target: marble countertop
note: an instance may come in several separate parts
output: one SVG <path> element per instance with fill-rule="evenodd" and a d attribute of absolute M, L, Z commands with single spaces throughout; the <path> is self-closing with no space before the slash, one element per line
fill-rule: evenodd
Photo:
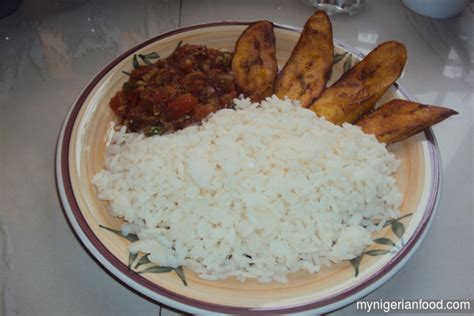
<path fill-rule="evenodd" d="M 75 97 L 98 70 L 114 57 L 147 38 L 178 27 L 211 21 L 268 19 L 279 23 L 301 27 L 314 9 L 296 0 L 260 1 L 148 1 L 24 0 L 19 10 L 12 15 L 0 20 L 0 184 L 0 314 L 13 315 L 117 315 L 121 314 L 152 315 L 177 313 L 145 300 L 115 281 L 88 256 L 72 233 L 63 215 L 56 191 L 53 168 L 56 142 L 60 126 Z M 456 109 L 461 114 L 434 127 L 442 156 L 444 177 L 439 209 L 430 232 L 418 251 L 403 269 L 382 287 L 370 295 L 369 299 L 474 298 L 473 209 L 473 176 L 474 38 L 474 7 L 471 3 L 459 17 L 446 20 L 430 19 L 411 12 L 398 1 L 366 1 L 366 7 L 356 16 L 338 15 L 332 17 L 334 37 L 367 53 L 382 41 L 393 39 L 404 43 L 410 55 L 400 82 L 416 101 L 447 106 Z M 338 316 L 356 314 L 355 304 L 333 313 Z"/>

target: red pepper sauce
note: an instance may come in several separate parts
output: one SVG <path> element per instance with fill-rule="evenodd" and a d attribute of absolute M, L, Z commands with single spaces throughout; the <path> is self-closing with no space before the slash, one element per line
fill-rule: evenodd
<path fill-rule="evenodd" d="M 141 65 L 133 70 L 128 81 L 124 83 L 122 89 L 110 100 L 110 106 L 115 113 L 121 117 L 122 122 L 132 131 L 144 131 L 146 135 L 160 134 L 184 128 L 195 123 L 199 122 L 209 114 L 223 108 L 229 107 L 237 94 L 231 69 L 232 53 L 197 45 L 191 45 L 187 44 L 179 47 L 168 57 L 149 65 Z"/>

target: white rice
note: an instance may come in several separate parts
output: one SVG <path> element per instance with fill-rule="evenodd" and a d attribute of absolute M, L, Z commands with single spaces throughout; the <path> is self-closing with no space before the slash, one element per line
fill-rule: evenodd
<path fill-rule="evenodd" d="M 115 133 L 106 153 L 105 166 L 93 179 L 100 199 L 108 201 L 112 215 L 124 218 L 129 223 L 122 228 L 124 233 L 136 233 L 140 239 L 129 247 L 130 251 L 148 253 L 151 261 L 164 266 L 186 266 L 195 271 L 204 279 L 213 280 L 234 277 L 242 281 L 248 278 L 256 278 L 260 282 L 286 282 L 288 273 L 303 270 L 313 273 L 330 264 L 353 258 L 361 253 L 371 242 L 371 232 L 381 228 L 378 222 L 397 216 L 402 197 L 392 176 L 399 166 L 399 162 L 374 136 L 364 134 L 359 127 L 349 124 L 337 126 L 317 116 L 311 111 L 300 107 L 298 103 L 272 96 L 258 106 L 247 99 L 235 101 L 237 110 L 225 109 L 213 114 L 200 126 L 193 126 L 172 134 L 145 138 L 142 134 L 124 132 L 124 127 Z"/>

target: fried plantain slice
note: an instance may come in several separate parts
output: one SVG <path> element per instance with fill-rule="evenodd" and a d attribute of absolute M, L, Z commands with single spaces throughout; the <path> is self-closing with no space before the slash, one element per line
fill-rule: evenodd
<path fill-rule="evenodd" d="M 305 25 L 298 41 L 290 57 L 278 76 L 275 86 L 275 94 L 280 98 L 287 96 L 290 98 L 299 100 L 303 107 L 309 107 L 312 103 L 321 93 L 324 89 L 332 68 L 334 51 L 333 41 L 332 26 L 329 18 L 324 11 L 318 10 L 314 15 L 309 18 Z"/>
<path fill-rule="evenodd" d="M 374 134 L 380 142 L 389 144 L 401 141 L 449 117 L 458 113 L 454 110 L 442 107 L 422 104 L 405 100 L 398 99 L 394 99 L 358 120 L 355 124 L 361 127 L 364 132 L 370 134 Z"/>
<path fill-rule="evenodd" d="M 241 35 L 236 43 L 234 55 L 232 61 L 232 69 L 238 90 L 246 96 L 250 97 L 252 101 L 258 102 L 271 95 L 274 89 L 274 85 L 278 70 L 276 56 L 275 37 L 272 23 L 268 21 L 260 21 L 250 25 Z"/>
<path fill-rule="evenodd" d="M 376 103 L 396 80 L 400 75 L 406 62 L 407 54 L 404 45 L 395 41 L 389 41 L 379 45 L 362 60 L 349 70 L 336 82 L 330 87 L 323 91 L 321 95 L 311 106 L 311 110 L 330 121 L 336 124 L 340 124 L 344 122 L 354 122 L 362 115 L 373 109 Z"/>

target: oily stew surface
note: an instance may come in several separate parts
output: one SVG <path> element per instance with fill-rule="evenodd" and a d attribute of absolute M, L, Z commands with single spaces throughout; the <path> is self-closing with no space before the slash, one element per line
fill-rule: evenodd
<path fill-rule="evenodd" d="M 199 45 L 187 45 L 179 46 L 169 57 L 148 65 L 141 65 L 132 71 L 129 79 L 111 100 L 110 105 L 113 111 L 122 118 L 122 122 L 132 131 L 143 131 L 148 136 L 181 129 L 194 123 L 199 122 L 210 113 L 229 106 L 237 95 L 231 68 L 232 53 L 225 52 Z"/>

